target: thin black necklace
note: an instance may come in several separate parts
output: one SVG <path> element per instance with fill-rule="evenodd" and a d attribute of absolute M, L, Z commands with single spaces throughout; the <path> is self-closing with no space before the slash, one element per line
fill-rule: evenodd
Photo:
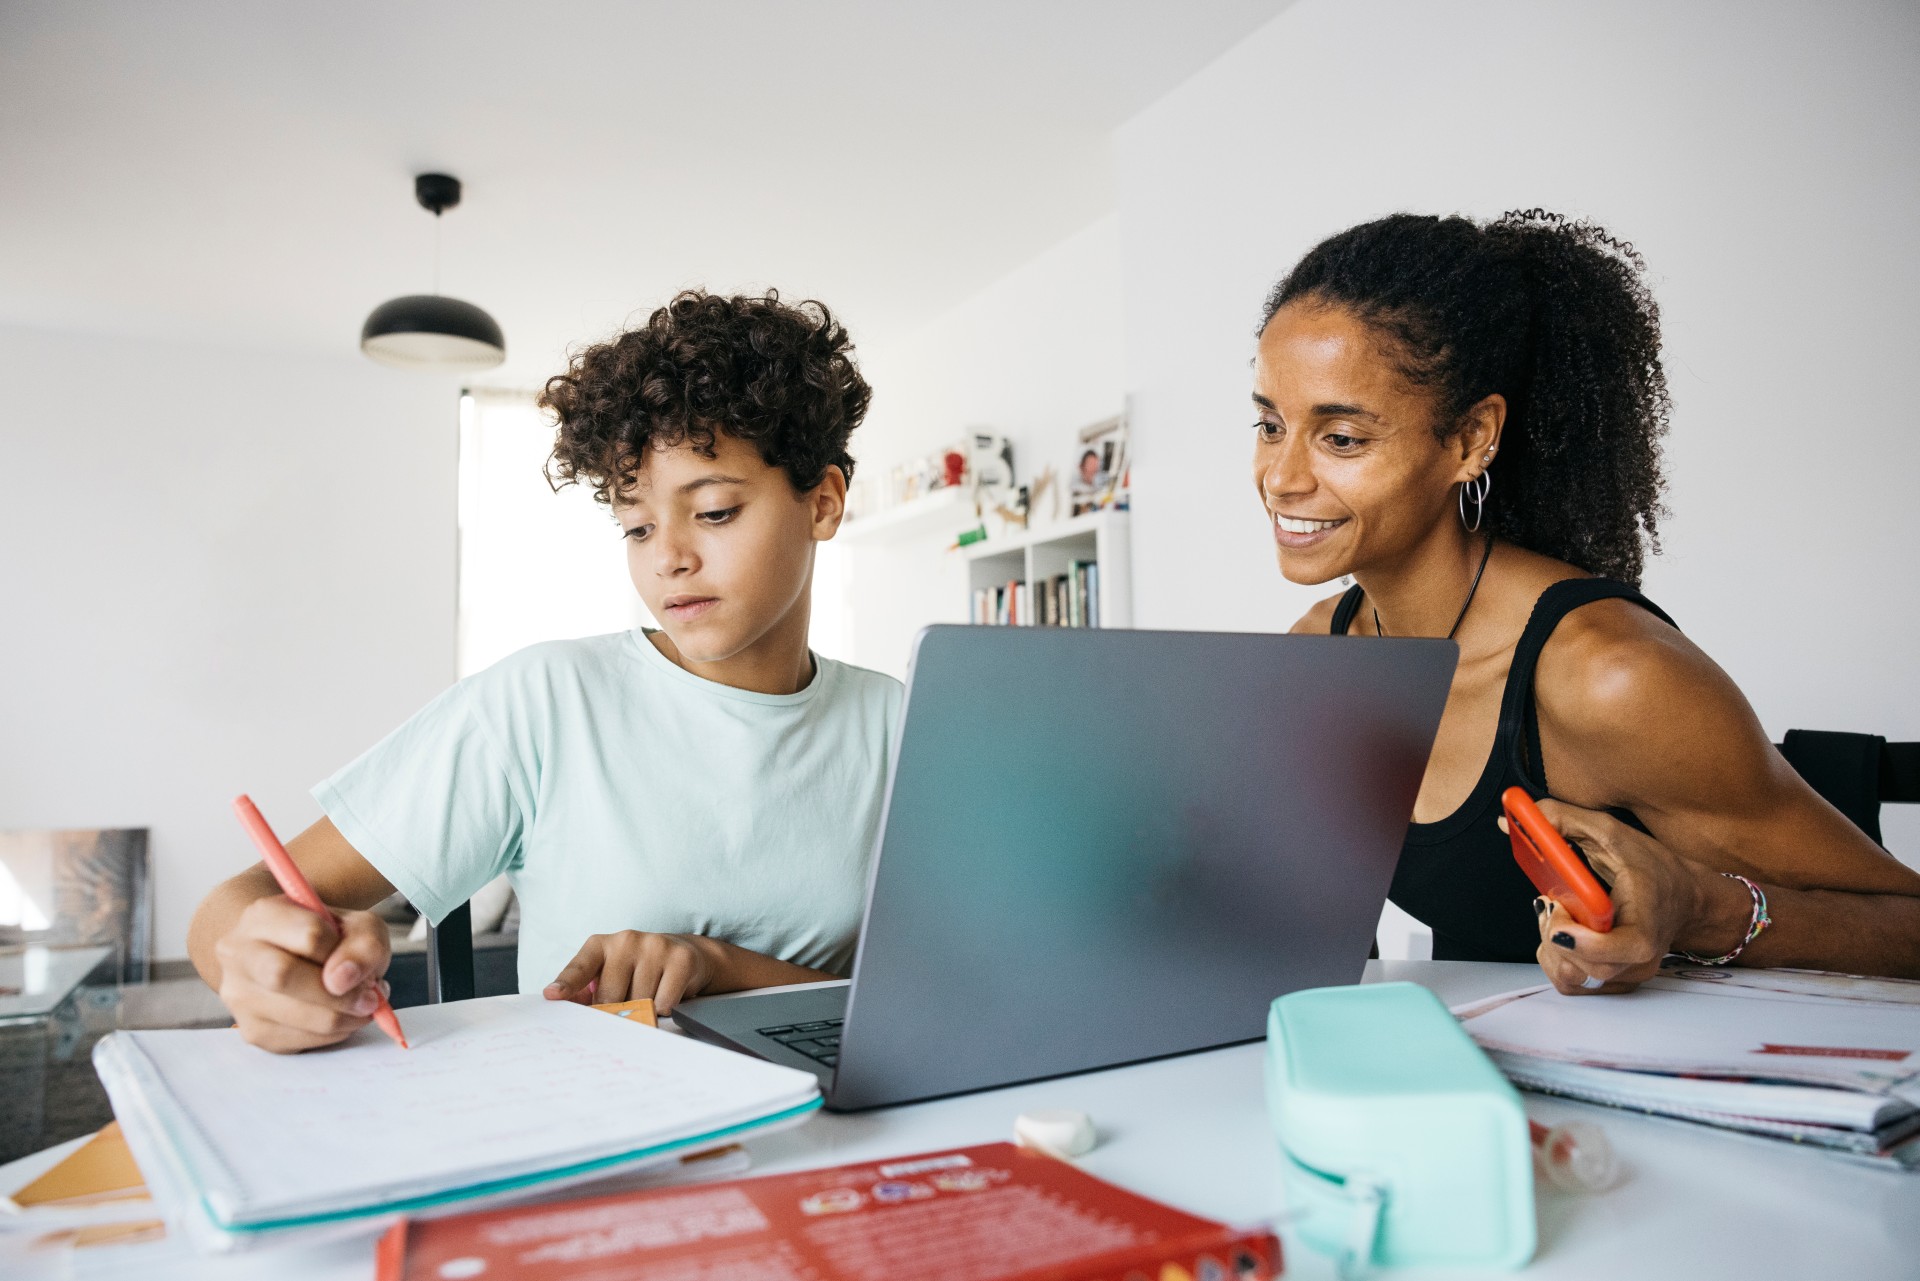
<path fill-rule="evenodd" d="M 1445 637 L 1450 640 L 1454 637 L 1470 607 L 1490 557 L 1494 537 L 1489 533 L 1482 559 L 1474 576 L 1465 600 L 1452 626 Z M 1376 607 L 1371 607 L 1376 627 L 1376 635 L 1383 638 L 1384 634 Z"/>

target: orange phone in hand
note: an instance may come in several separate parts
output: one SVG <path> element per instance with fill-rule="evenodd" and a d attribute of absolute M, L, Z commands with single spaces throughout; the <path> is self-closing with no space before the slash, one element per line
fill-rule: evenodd
<path fill-rule="evenodd" d="M 1514 858 L 1542 895 L 1562 905 L 1578 923 L 1596 932 L 1610 932 L 1614 918 L 1613 906 L 1607 891 L 1557 830 L 1550 824 L 1531 797 L 1521 787 L 1510 787 L 1502 794 L 1502 805 L 1506 815 Z"/>

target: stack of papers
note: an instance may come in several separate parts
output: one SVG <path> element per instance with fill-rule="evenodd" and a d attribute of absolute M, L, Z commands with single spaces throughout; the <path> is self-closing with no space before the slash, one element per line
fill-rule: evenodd
<path fill-rule="evenodd" d="M 340 1046 L 293 1056 L 274 1056 L 248 1045 L 232 1030 L 118 1032 L 95 1049 L 95 1065 L 160 1210 L 204 1247 L 229 1248 L 295 1229 L 382 1228 L 394 1215 L 524 1197 L 661 1163 L 808 1116 L 821 1105 L 816 1077 L 538 996 L 511 996 L 408 1009 L 402 1017 L 412 1050 L 402 1050 L 371 1025 Z"/>
<path fill-rule="evenodd" d="M 1665 971 L 1629 995 L 1568 998 L 1543 985 L 1456 1008 L 1465 1028 L 1511 1079 L 1524 1088 L 1816 1146 L 1873 1162 L 1920 1170 L 1920 983 L 1804 971 L 1694 968 Z"/>

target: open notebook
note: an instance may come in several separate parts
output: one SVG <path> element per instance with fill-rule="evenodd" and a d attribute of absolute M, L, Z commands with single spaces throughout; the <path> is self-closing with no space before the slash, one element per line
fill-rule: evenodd
<path fill-rule="evenodd" d="M 95 1047 L 95 1064 L 133 1151 L 163 1211 L 205 1243 L 227 1247 L 275 1230 L 366 1221 L 391 1213 L 533 1192 L 625 1171 L 807 1116 L 820 1105 L 816 1077 L 538 996 L 507 996 L 408 1009 L 402 1017 L 412 1050 L 402 1050 L 371 1025 L 337 1047 L 294 1056 L 276 1056 L 249 1046 L 233 1030 L 117 1031 Z"/>

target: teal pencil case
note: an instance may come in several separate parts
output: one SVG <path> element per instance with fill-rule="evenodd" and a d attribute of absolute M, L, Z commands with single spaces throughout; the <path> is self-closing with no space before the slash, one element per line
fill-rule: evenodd
<path fill-rule="evenodd" d="M 1268 1029 L 1267 1089 L 1270 1118 L 1279 1142 L 1289 1214 L 1308 1247 L 1340 1257 L 1348 1273 L 1370 1266 L 1466 1266 L 1518 1268 L 1530 1261 L 1536 1242 L 1532 1161 L 1527 1119 L 1517 1092 L 1431 992 L 1409 982 L 1305 990 L 1282 997 L 1271 1005 Z"/>

